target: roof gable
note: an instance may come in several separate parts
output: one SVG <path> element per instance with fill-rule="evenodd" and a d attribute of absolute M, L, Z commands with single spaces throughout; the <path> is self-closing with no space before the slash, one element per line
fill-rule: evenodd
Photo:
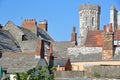
<path fill-rule="evenodd" d="M 58 66 L 59 65 L 61 67 L 65 67 L 68 61 L 69 60 L 65 58 L 62 58 L 58 59 L 54 59 L 54 66 Z"/>
<path fill-rule="evenodd" d="M 8 21 L 4 28 L 2 29 L 9 31 L 12 36 L 18 41 L 22 41 L 22 36 L 25 34 L 15 25 L 14 24 L 12 21 Z"/>
<path fill-rule="evenodd" d="M 20 52 L 21 51 L 20 48 L 19 44 L 17 42 L 9 32 L 5 30 L 0 30 L 0 51 L 3 52 L 9 52 L 13 51 L 16 52 Z"/>
<path fill-rule="evenodd" d="M 4 27 L 4 28 L 2 29 L 7 30 L 11 33 L 15 32 L 14 33 L 16 32 L 22 35 L 24 34 L 12 21 L 8 21 Z"/>

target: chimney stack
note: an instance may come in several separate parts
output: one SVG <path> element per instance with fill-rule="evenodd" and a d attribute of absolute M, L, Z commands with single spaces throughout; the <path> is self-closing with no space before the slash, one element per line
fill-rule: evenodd
<path fill-rule="evenodd" d="M 50 47 L 49 54 L 51 57 L 53 54 L 53 48 L 52 43 L 50 43 Z"/>
<path fill-rule="evenodd" d="M 1 30 L 3 26 L 0 24 L 0 28 Z"/>
<path fill-rule="evenodd" d="M 106 32 L 106 25 L 104 25 L 104 32 Z"/>
<path fill-rule="evenodd" d="M 73 30 L 71 35 L 71 39 L 72 43 L 74 40 L 76 42 L 77 33 L 76 32 L 76 27 L 74 25 Z"/>
<path fill-rule="evenodd" d="M 114 35 L 112 27 L 112 24 L 110 24 L 108 28 L 110 28 L 108 30 L 110 31 L 107 32 L 103 32 L 102 36 L 103 38 L 101 39 L 103 39 L 102 52 L 102 59 L 105 60 L 111 60 L 113 58 L 114 54 L 114 46 L 113 48 L 114 44 L 113 46 L 114 39 Z"/>
<path fill-rule="evenodd" d="M 47 20 L 43 20 L 45 21 L 40 21 L 38 27 L 39 28 L 44 30 L 47 31 L 47 27 L 48 29 L 47 24 Z"/>
<path fill-rule="evenodd" d="M 36 45 L 36 58 L 39 58 L 44 59 L 44 40 L 41 40 L 41 41 L 38 39 L 37 38 Z"/>
<path fill-rule="evenodd" d="M 109 28 L 109 32 L 113 32 L 112 23 L 110 23 Z"/>
<path fill-rule="evenodd" d="M 22 27 L 29 30 L 35 34 L 36 36 L 37 34 L 37 23 L 35 19 L 25 19 L 22 24 Z"/>
<path fill-rule="evenodd" d="M 50 47 L 49 54 L 49 60 L 48 58 L 49 62 L 49 68 L 52 68 L 54 65 L 54 59 L 53 52 L 53 48 L 52 43 L 50 43 Z M 52 72 L 50 69 L 50 74 Z"/>

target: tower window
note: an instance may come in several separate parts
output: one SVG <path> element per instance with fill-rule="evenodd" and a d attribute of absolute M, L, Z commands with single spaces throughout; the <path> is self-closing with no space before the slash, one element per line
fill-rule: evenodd
<path fill-rule="evenodd" d="M 94 17 L 92 17 L 92 26 L 94 26 Z"/>
<path fill-rule="evenodd" d="M 89 18 L 87 16 L 85 22 L 86 22 L 86 26 L 88 26 L 89 22 Z"/>

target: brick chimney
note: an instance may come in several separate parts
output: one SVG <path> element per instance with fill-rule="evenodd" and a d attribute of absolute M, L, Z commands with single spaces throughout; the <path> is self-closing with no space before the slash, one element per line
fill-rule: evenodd
<path fill-rule="evenodd" d="M 42 29 L 46 31 L 47 31 L 47 27 L 48 29 L 47 25 L 47 21 L 45 19 L 44 21 L 40 21 L 38 25 L 38 28 Z"/>
<path fill-rule="evenodd" d="M 0 24 L 0 28 L 1 30 L 3 26 Z"/>
<path fill-rule="evenodd" d="M 109 32 L 113 32 L 112 22 L 111 24 L 110 22 L 109 28 Z"/>
<path fill-rule="evenodd" d="M 110 24 L 109 27 L 109 32 L 108 32 L 104 30 L 104 31 L 102 35 L 103 40 L 102 53 L 102 59 L 104 60 L 108 60 L 112 59 L 114 54 L 114 50 L 113 46 L 115 45 L 113 45 L 114 39 L 114 34 L 112 28 L 112 24 Z"/>
<path fill-rule="evenodd" d="M 104 25 L 104 32 L 108 31 L 106 29 L 106 25 Z"/>
<path fill-rule="evenodd" d="M 37 34 L 37 23 L 35 19 L 25 19 L 22 24 L 22 27 L 29 30 L 35 34 L 36 36 Z"/>
<path fill-rule="evenodd" d="M 54 59 L 53 52 L 53 48 L 52 43 L 50 43 L 50 47 L 49 54 L 49 60 L 48 58 L 49 62 L 49 68 L 52 68 L 54 65 Z M 50 74 L 52 72 L 50 69 Z"/>
<path fill-rule="evenodd" d="M 44 40 L 41 40 L 37 39 L 36 42 L 36 50 L 35 55 L 36 53 L 36 58 L 39 58 L 44 59 Z"/>
<path fill-rule="evenodd" d="M 53 48 L 52 43 L 50 43 L 50 47 L 49 54 L 51 57 L 53 54 Z"/>
<path fill-rule="evenodd" d="M 73 30 L 71 36 L 71 41 L 75 41 L 76 42 L 77 33 L 76 32 L 76 27 L 73 27 Z"/>

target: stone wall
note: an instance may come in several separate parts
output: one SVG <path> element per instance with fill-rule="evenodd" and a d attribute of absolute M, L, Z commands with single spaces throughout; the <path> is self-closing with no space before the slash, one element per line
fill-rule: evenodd
<path fill-rule="evenodd" d="M 113 51 L 114 53 L 113 44 L 113 32 L 103 32 L 103 41 L 102 54 L 102 59 L 106 60 L 114 58 L 113 57 Z"/>
<path fill-rule="evenodd" d="M 99 80 L 103 80 L 104 77 L 104 79 L 107 78 L 120 78 L 120 65 L 116 66 L 106 65 L 107 66 L 104 65 L 102 66 L 93 66 L 85 71 L 56 71 L 54 74 L 55 78 L 67 78 L 65 79 L 70 78 L 102 78 Z"/>
<path fill-rule="evenodd" d="M 93 77 L 95 77 L 95 73 L 99 74 L 101 78 L 102 77 L 113 78 L 120 78 L 120 65 L 116 66 L 106 65 L 102 65 L 104 66 L 94 66 L 92 69 L 92 73 Z"/>
<path fill-rule="evenodd" d="M 56 71 L 54 74 L 55 78 L 78 78 L 83 77 L 84 73 L 85 72 L 80 71 L 82 72 L 78 71 Z"/>

